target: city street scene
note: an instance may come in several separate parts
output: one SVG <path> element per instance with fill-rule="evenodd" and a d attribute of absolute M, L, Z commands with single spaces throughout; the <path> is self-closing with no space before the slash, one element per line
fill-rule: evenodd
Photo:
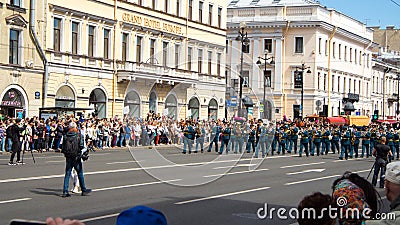
<path fill-rule="evenodd" d="M 114 225 L 231 225 L 270 224 L 295 225 L 400 224 L 400 18 L 400 0 L 367 1 L 261 0 L 165 0 L 68 0 L 0 0 L 1 21 L 0 93 L 0 224 L 23 225 Z"/>

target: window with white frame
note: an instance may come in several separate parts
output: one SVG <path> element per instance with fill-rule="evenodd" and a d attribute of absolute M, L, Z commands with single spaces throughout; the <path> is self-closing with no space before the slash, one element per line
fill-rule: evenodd
<path fill-rule="evenodd" d="M 200 1 L 199 4 L 199 22 L 202 23 L 203 22 L 202 18 L 203 20 L 203 2 Z"/>
<path fill-rule="evenodd" d="M 53 50 L 57 52 L 60 52 L 61 48 L 61 44 L 62 26 L 62 19 L 58 18 L 54 18 L 53 29 Z"/>
<path fill-rule="evenodd" d="M 162 54 L 163 60 L 163 65 L 165 68 L 168 64 L 168 49 L 169 43 L 167 42 L 163 42 L 163 51 L 162 49 L 163 56 Z"/>
<path fill-rule="evenodd" d="M 20 60 L 19 57 L 20 53 L 19 50 L 21 46 L 20 45 L 20 31 L 18 30 L 10 29 L 9 48 L 9 63 L 12 64 L 20 64 Z"/>
<path fill-rule="evenodd" d="M 211 27 L 212 24 L 213 12 L 213 5 L 210 4 L 209 7 L 209 18 L 208 23 Z"/>
<path fill-rule="evenodd" d="M 180 60 L 179 62 L 180 54 L 180 46 L 179 44 L 175 44 L 175 68 L 177 68 L 178 70 L 179 66 Z"/>
<path fill-rule="evenodd" d="M 142 38 L 141 36 L 137 36 L 136 39 L 136 62 L 138 63 L 142 62 Z"/>
<path fill-rule="evenodd" d="M 188 55 L 187 66 L 187 70 L 190 71 L 192 70 L 192 47 L 188 47 Z"/>
<path fill-rule="evenodd" d="M 295 53 L 304 53 L 304 48 L 303 37 L 295 37 Z"/>
<path fill-rule="evenodd" d="M 211 75 L 212 73 L 212 51 L 208 51 L 208 74 Z"/>
<path fill-rule="evenodd" d="M 151 64 L 154 64 L 155 62 L 155 60 L 154 60 L 156 56 L 155 53 L 155 41 L 156 43 L 155 39 L 150 39 L 150 60 Z"/>
<path fill-rule="evenodd" d="M 218 27 L 221 28 L 222 20 L 222 9 L 220 6 L 218 9 Z"/>
<path fill-rule="evenodd" d="M 127 60 L 128 50 L 128 44 L 129 42 L 128 38 L 129 40 L 128 36 L 129 37 L 127 33 L 122 33 L 122 44 L 121 48 L 122 46 L 121 52 L 122 50 L 122 61 L 126 61 Z"/>
<path fill-rule="evenodd" d="M 217 75 L 220 76 L 221 76 L 221 61 L 222 55 L 221 53 L 217 53 Z"/>
<path fill-rule="evenodd" d="M 203 51 L 204 50 L 200 49 L 198 51 L 198 73 L 202 73 L 202 67 L 203 55 Z"/>
<path fill-rule="evenodd" d="M 103 55 L 105 59 L 109 59 L 110 57 L 110 30 L 108 29 L 104 29 L 103 36 L 104 55 Z"/>
<path fill-rule="evenodd" d="M 78 44 L 79 38 L 79 22 L 77 22 L 73 21 L 72 24 L 72 54 L 78 54 L 78 50 L 79 42 Z"/>
<path fill-rule="evenodd" d="M 264 51 L 266 50 L 270 53 L 271 53 L 273 48 L 272 47 L 272 39 L 268 38 L 269 39 L 264 39 Z"/>
<path fill-rule="evenodd" d="M 95 42 L 95 30 L 96 30 L 95 26 L 91 25 L 89 25 L 88 28 L 88 55 L 89 57 L 93 57 L 94 56 Z"/>

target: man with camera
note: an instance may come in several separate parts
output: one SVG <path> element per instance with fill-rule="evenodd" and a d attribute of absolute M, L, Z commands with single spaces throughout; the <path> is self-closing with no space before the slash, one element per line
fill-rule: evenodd
<path fill-rule="evenodd" d="M 68 191 L 69 182 L 71 174 L 72 168 L 76 170 L 78 177 L 80 186 L 82 191 L 81 195 L 84 196 L 88 195 L 92 191 L 86 188 L 84 180 L 83 167 L 81 159 L 87 160 L 88 155 L 86 154 L 87 150 L 85 146 L 84 136 L 80 133 L 75 122 L 70 122 L 67 133 L 63 136 L 63 143 L 62 152 L 66 159 L 66 165 L 64 181 L 63 192 L 62 196 L 63 198 L 71 196 Z"/>
<path fill-rule="evenodd" d="M 21 119 L 17 118 L 15 122 L 10 128 L 10 136 L 12 143 L 12 153 L 8 165 L 13 166 L 19 164 L 24 164 L 20 160 L 21 145 L 20 142 L 21 136 L 21 132 L 25 130 L 26 126 L 27 125 L 21 126 Z M 16 153 L 17 155 L 17 160 L 15 164 L 14 162 L 14 158 Z"/>
<path fill-rule="evenodd" d="M 389 146 L 385 144 L 386 142 L 386 138 L 385 136 L 381 136 L 379 140 L 379 143 L 374 146 L 374 151 L 373 149 L 372 155 L 376 157 L 375 163 L 374 166 L 374 173 L 372 181 L 372 185 L 376 187 L 379 170 L 380 172 L 380 183 L 379 187 L 384 189 L 384 176 L 386 168 L 386 165 L 388 161 L 388 157 L 392 157 L 392 153 Z"/>

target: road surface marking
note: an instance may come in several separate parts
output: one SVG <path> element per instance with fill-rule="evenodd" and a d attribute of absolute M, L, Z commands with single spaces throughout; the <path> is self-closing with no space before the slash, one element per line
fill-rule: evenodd
<path fill-rule="evenodd" d="M 335 175 L 327 176 L 316 178 L 306 180 L 298 181 L 284 184 L 287 186 L 297 184 L 305 183 L 315 181 L 326 179 L 338 177 L 342 176 L 343 174 L 339 175 Z M 360 171 L 356 171 L 352 173 L 362 173 L 370 171 L 371 170 L 362 170 Z"/>
<path fill-rule="evenodd" d="M 91 191 L 95 192 L 102 191 L 113 190 L 125 188 L 137 187 L 142 186 L 146 186 L 150 185 L 166 183 L 171 182 L 179 181 L 182 179 L 176 179 L 174 180 L 160 181 L 144 183 L 134 184 L 128 185 L 118 186 L 103 188 L 94 189 Z"/>
<path fill-rule="evenodd" d="M 310 163 L 304 164 L 292 165 L 279 167 L 282 169 L 287 168 L 291 168 L 305 166 L 314 165 L 325 164 L 325 162 L 318 162 L 314 163 Z"/>
<path fill-rule="evenodd" d="M 359 157 L 361 158 L 350 158 L 346 160 L 347 159 L 339 160 L 341 159 L 337 160 L 332 161 L 334 162 L 341 162 L 350 161 L 361 160 L 364 158 Z"/>
<path fill-rule="evenodd" d="M 310 170 L 305 170 L 297 172 L 287 173 L 285 174 L 290 175 L 294 175 L 307 173 L 316 172 L 318 172 L 320 173 L 326 170 L 324 169 L 308 169 Z"/>
<path fill-rule="evenodd" d="M 260 187 L 262 188 L 258 188 L 247 190 L 241 191 L 228 193 L 224 194 L 216 195 L 208 197 L 201 198 L 185 201 L 175 203 L 176 205 L 180 205 L 197 202 L 214 199 L 220 198 L 237 195 L 253 192 L 264 190 L 266 190 L 270 188 L 271 187 Z"/>
<path fill-rule="evenodd" d="M 114 213 L 116 214 L 112 214 L 101 216 L 90 218 L 84 219 L 80 221 L 84 223 L 86 223 L 87 222 L 99 220 L 110 218 L 115 217 L 116 217 L 121 213 Z"/>
<path fill-rule="evenodd" d="M 219 167 L 212 168 L 217 170 L 218 169 L 220 169 L 232 168 L 237 167 L 248 167 L 258 165 L 256 164 L 238 164 L 233 166 Z"/>
<path fill-rule="evenodd" d="M 13 203 L 14 202 L 27 201 L 33 199 L 31 198 L 23 198 L 19 199 L 15 199 L 11 200 L 0 201 L 0 204 Z"/>
<path fill-rule="evenodd" d="M 132 160 L 130 161 L 124 161 L 116 162 L 106 163 L 107 165 L 120 164 L 125 164 L 138 162 L 142 162 L 143 161 L 138 161 Z"/>
<path fill-rule="evenodd" d="M 204 176 L 202 176 L 206 178 L 211 177 L 215 177 L 222 176 L 231 175 L 240 174 L 249 173 L 256 172 L 267 171 L 270 169 L 261 169 L 257 170 L 253 170 L 241 171 L 228 173 L 222 174 L 208 175 Z"/>
<path fill-rule="evenodd" d="M 46 161 L 46 163 L 52 163 L 65 162 L 65 160 L 60 160 L 56 161 Z"/>

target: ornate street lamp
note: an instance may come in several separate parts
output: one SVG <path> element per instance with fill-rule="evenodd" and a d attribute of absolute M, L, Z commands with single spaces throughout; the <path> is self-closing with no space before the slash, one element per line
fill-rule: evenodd
<path fill-rule="evenodd" d="M 265 118 L 266 104 L 266 85 L 267 67 L 267 63 L 271 65 L 275 64 L 273 56 L 269 57 L 268 58 L 268 53 L 269 53 L 267 49 L 264 52 L 264 57 L 259 56 L 257 61 L 256 63 L 257 65 L 261 65 L 262 64 L 261 60 L 265 61 L 264 62 L 264 72 L 263 76 L 264 81 L 263 94 L 263 111 L 261 117 L 261 118 Z M 269 82 L 269 88 L 271 85 L 271 76 Z M 266 61 L 271 60 L 269 63 Z"/>

